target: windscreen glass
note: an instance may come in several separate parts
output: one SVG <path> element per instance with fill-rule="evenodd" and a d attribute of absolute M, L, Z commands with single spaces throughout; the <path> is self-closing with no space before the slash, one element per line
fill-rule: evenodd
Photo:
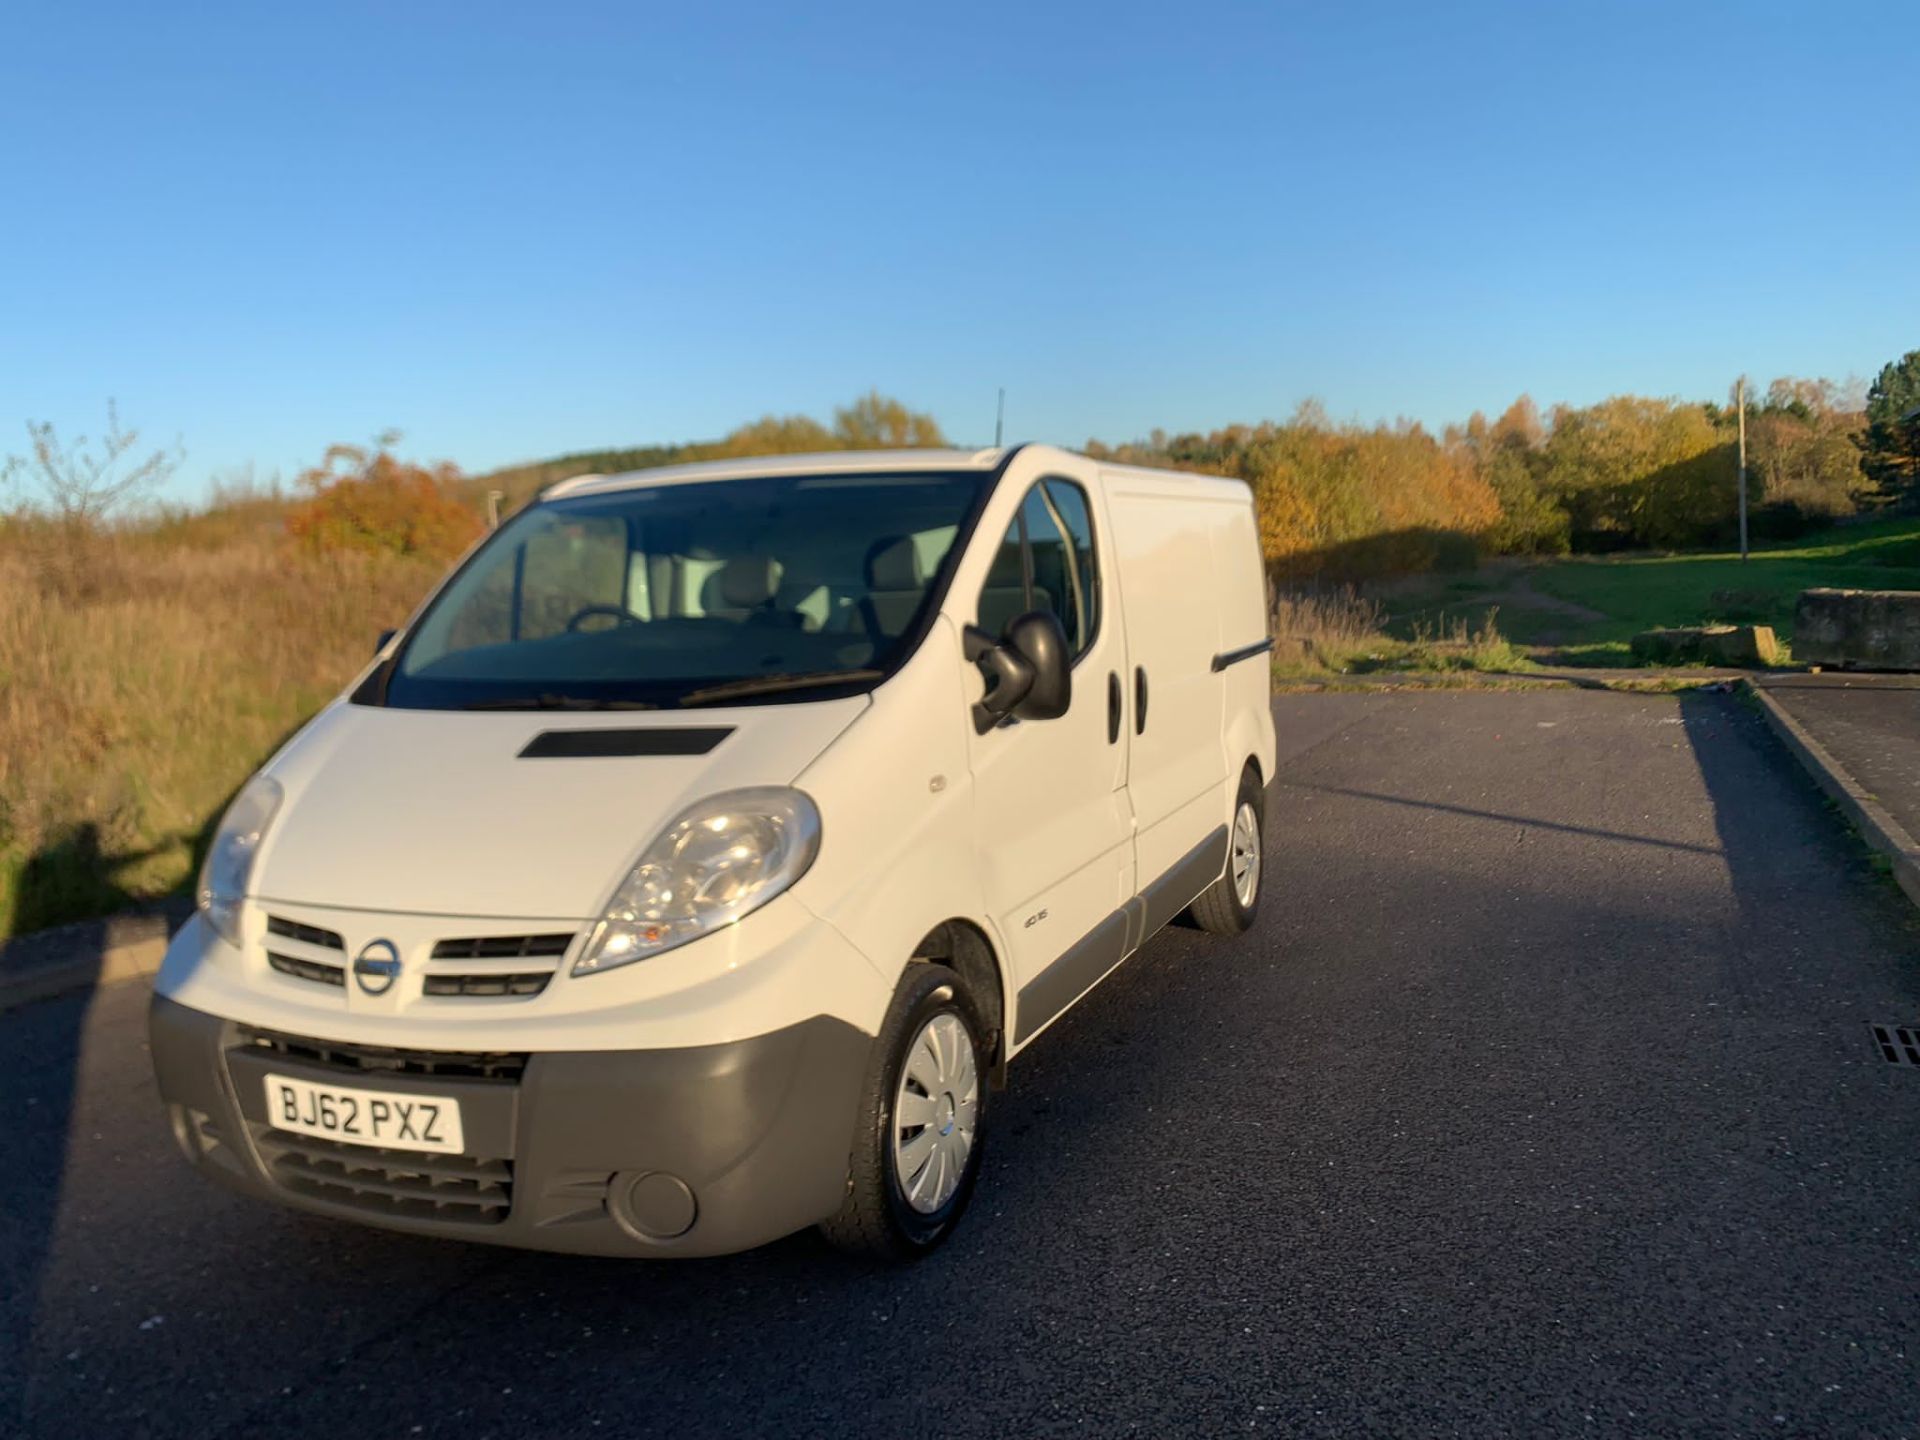
<path fill-rule="evenodd" d="M 871 686 L 902 661 L 917 639 L 943 566 L 989 477 L 971 472 L 897 475 L 810 475 L 659 485 L 538 504 L 506 524 L 440 593 L 406 641 L 385 687 L 384 704 L 410 708 L 576 708 L 690 705 L 818 698 Z"/>

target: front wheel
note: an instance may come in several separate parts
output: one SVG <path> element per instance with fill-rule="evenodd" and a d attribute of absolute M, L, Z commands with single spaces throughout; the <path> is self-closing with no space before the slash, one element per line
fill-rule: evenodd
<path fill-rule="evenodd" d="M 1229 851 L 1225 873 L 1190 906 L 1191 918 L 1204 930 L 1219 934 L 1234 935 L 1246 932 L 1255 921 L 1260 897 L 1264 851 L 1264 793 L 1252 768 L 1244 771 L 1229 832 Z"/>
<path fill-rule="evenodd" d="M 952 1232 L 971 1196 L 980 1165 L 987 1096 L 980 1027 L 965 1002 L 959 977 L 944 965 L 918 962 L 907 969 L 874 1049 L 878 1060 L 863 1092 L 859 1126 L 849 1164 L 849 1188 L 839 1212 L 820 1226 L 827 1239 L 844 1250 L 890 1261 L 914 1260 L 931 1251 Z"/>

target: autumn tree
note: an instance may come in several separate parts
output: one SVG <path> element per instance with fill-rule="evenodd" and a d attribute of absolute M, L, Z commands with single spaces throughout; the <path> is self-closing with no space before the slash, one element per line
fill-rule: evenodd
<path fill-rule="evenodd" d="M 1536 452 L 1542 448 L 1547 436 L 1547 429 L 1537 405 L 1529 394 L 1521 394 L 1491 427 L 1490 435 L 1495 445 L 1524 452 Z"/>
<path fill-rule="evenodd" d="M 1733 444 L 1704 405 L 1622 394 L 1586 408 L 1556 407 L 1543 453 L 1542 490 L 1567 511 L 1575 548 L 1615 548 L 1633 544 L 1672 548 L 1708 539 L 1737 510 L 1737 467 Z"/>
<path fill-rule="evenodd" d="M 1546 427 L 1532 398 L 1523 394 L 1491 425 L 1477 411 L 1452 443 L 1463 447 L 1498 502 L 1499 516 L 1484 536 L 1488 547 L 1496 552 L 1529 555 L 1565 554 L 1570 547 L 1570 522 L 1566 511 L 1541 491 Z"/>
<path fill-rule="evenodd" d="M 1499 514 L 1498 501 L 1469 461 L 1416 424 L 1367 426 L 1335 423 L 1316 401 L 1300 405 L 1288 422 L 1230 426 L 1207 434 L 1154 435 L 1120 447 L 1089 442 L 1088 451 L 1100 458 L 1233 476 L 1245 480 L 1254 492 L 1264 558 L 1282 584 L 1321 578 L 1352 580 L 1469 559 Z"/>
<path fill-rule="evenodd" d="M 1758 405 L 1748 403 L 1748 459 L 1755 527 L 1762 534 L 1789 535 L 1853 512 L 1865 483 L 1860 464 L 1860 428 L 1857 399 L 1829 380 L 1785 377 L 1773 380 Z"/>
<path fill-rule="evenodd" d="M 849 406 L 835 410 L 833 439 L 847 449 L 940 447 L 947 443 L 941 428 L 931 415 L 912 411 L 899 401 L 873 390 Z"/>

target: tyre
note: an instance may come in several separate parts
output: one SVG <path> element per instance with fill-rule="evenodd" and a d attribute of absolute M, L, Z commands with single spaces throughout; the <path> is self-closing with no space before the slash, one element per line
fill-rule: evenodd
<path fill-rule="evenodd" d="M 1243 933 L 1255 922 L 1260 898 L 1264 852 L 1264 792 L 1252 767 L 1244 770 L 1229 831 L 1229 851 L 1226 871 L 1191 905 L 1189 913 L 1199 928 L 1215 934 L 1232 935 Z"/>
<path fill-rule="evenodd" d="M 819 1227 L 828 1240 L 843 1250 L 881 1260 L 911 1261 L 931 1252 L 951 1233 L 969 1203 L 979 1170 L 987 1104 L 989 1058 L 980 1047 L 986 1030 L 965 1000 L 959 976 L 942 964 L 914 963 L 906 971 L 875 1045 L 876 1062 L 864 1089 L 849 1170 L 849 1187 L 839 1212 Z"/>

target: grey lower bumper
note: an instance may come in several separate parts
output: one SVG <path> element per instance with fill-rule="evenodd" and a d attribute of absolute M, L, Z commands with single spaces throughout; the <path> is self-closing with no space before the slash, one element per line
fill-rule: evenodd
<path fill-rule="evenodd" d="M 673 1050 L 485 1056 L 385 1051 L 266 1035 L 156 996 L 149 1016 L 159 1090 L 181 1148 L 198 1167 L 236 1189 L 310 1211 L 413 1233 L 566 1252 L 631 1255 L 713 1255 L 751 1248 L 824 1219 L 840 1205 L 872 1037 L 827 1016 L 738 1043 Z M 451 1096 L 460 1102 L 466 1155 L 424 1155 L 304 1138 L 269 1126 L 265 1089 L 267 1073 L 408 1095 Z"/>

